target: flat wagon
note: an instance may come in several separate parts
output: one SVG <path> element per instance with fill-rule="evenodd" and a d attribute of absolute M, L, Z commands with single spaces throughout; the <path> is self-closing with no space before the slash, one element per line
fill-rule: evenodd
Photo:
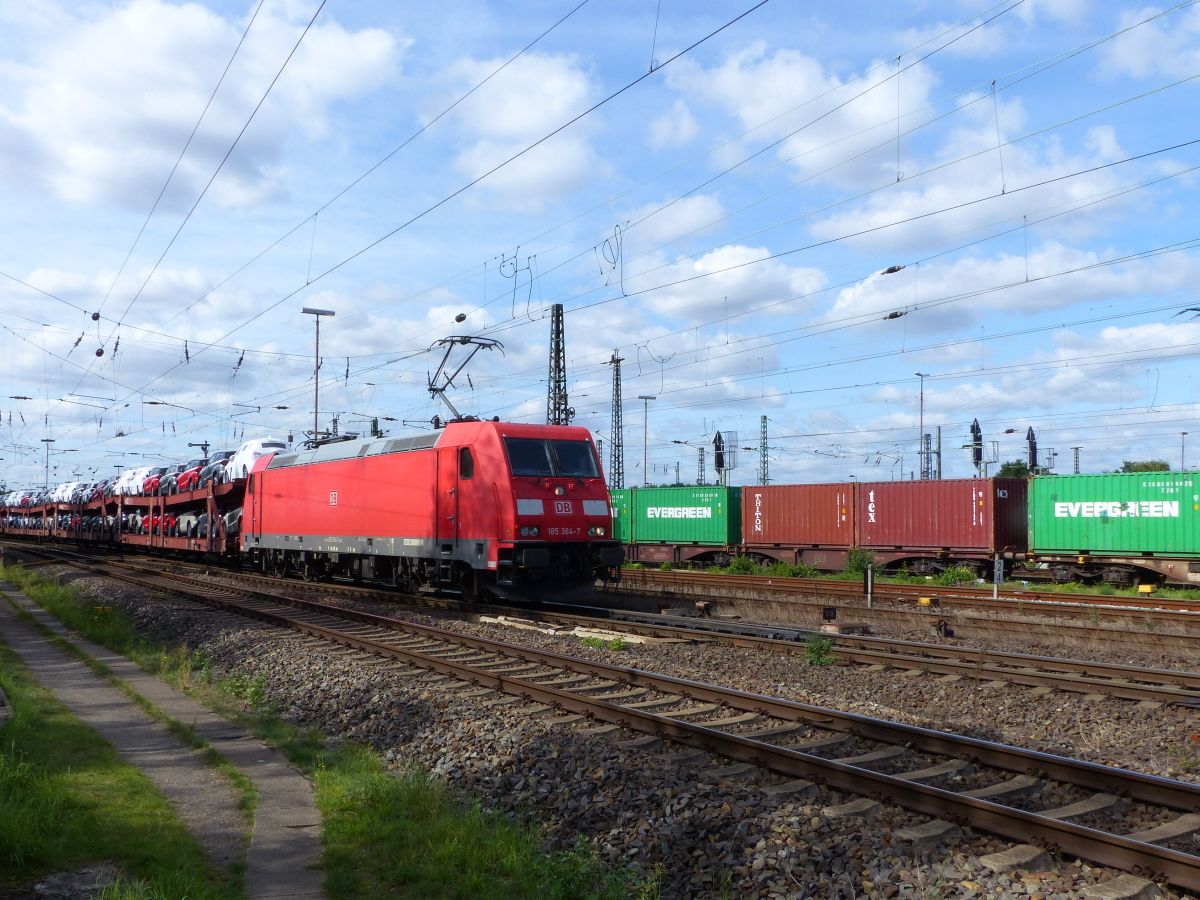
<path fill-rule="evenodd" d="M 953 566 L 965 566 L 982 575 L 990 571 L 993 559 L 1000 557 L 1007 565 L 1024 557 L 1027 546 L 1027 482 L 1023 479 L 1006 478 L 858 483 L 856 493 L 857 547 L 871 552 L 876 563 L 891 567 L 905 566 L 915 574 L 934 574 Z"/>
<path fill-rule="evenodd" d="M 741 488 L 721 486 L 634 487 L 631 491 L 627 554 L 627 559 L 644 563 L 673 563 L 724 564 L 735 551 L 741 539 Z"/>
<path fill-rule="evenodd" d="M 1127 585 L 1137 581 L 1163 581 L 1180 584 L 1200 583 L 1200 472 L 1148 472 L 1046 476 L 1033 479 L 1028 514 L 1030 544 L 1028 564 L 1047 569 L 1056 581 L 1085 580 Z"/>
<path fill-rule="evenodd" d="M 791 563 L 803 563 L 822 570 L 844 569 L 855 540 L 855 522 L 854 483 L 824 484 L 747 486 L 742 489 L 742 538 L 746 554 L 761 561 L 776 560 Z"/>

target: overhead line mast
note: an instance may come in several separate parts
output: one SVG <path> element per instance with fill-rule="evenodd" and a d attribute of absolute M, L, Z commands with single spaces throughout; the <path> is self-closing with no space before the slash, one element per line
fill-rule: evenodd
<path fill-rule="evenodd" d="M 555 425 L 569 425 L 576 412 L 569 406 L 566 382 L 564 311 L 563 304 L 556 303 L 551 306 L 551 331 L 547 403 L 547 423 Z"/>
<path fill-rule="evenodd" d="M 624 453 L 621 378 L 621 370 L 620 365 L 623 360 L 614 350 L 609 362 L 613 369 L 612 408 L 612 420 L 610 440 L 610 455 L 608 479 L 610 488 L 624 488 Z"/>

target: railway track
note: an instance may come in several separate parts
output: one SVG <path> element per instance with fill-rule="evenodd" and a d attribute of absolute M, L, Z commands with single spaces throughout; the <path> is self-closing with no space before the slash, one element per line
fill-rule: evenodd
<path fill-rule="evenodd" d="M 650 615 L 596 608 L 587 613 L 567 609 L 518 609 L 519 616 L 557 626 L 697 642 L 715 642 L 762 651 L 791 654 L 806 653 L 806 641 L 816 636 L 830 639 L 838 660 L 887 669 L 920 670 L 952 678 L 971 678 L 1001 685 L 1012 684 L 1128 700 L 1200 708 L 1200 673 L 975 648 L 889 638 L 843 635 L 824 635 L 808 630 L 689 618 Z M 329 582 L 314 583 L 295 581 L 286 583 L 290 589 L 340 595 L 355 599 L 396 602 L 396 593 L 362 586 Z M 514 608 L 474 604 L 443 597 L 421 596 L 420 602 L 439 609 L 511 617 Z M 235 578 L 278 591 L 280 579 L 238 571 Z M 147 575 L 173 576 L 134 564 L 132 570 Z M 69 554 L 64 563 L 85 563 L 91 558 Z M 202 571 L 205 566 L 187 563 L 181 567 Z M 66 551 L 40 551 L 58 555 Z"/>
<path fill-rule="evenodd" d="M 997 651 L 887 638 L 821 634 L 813 631 L 707 623 L 703 620 L 654 617 L 620 612 L 604 619 L 567 613 L 536 611 L 527 614 L 538 620 L 568 626 L 629 633 L 662 638 L 720 642 L 753 649 L 793 654 L 805 654 L 807 638 L 822 637 L 829 639 L 839 660 L 888 669 L 921 670 L 950 677 L 973 678 L 991 682 L 1050 688 L 1077 693 L 1109 696 L 1133 701 L 1165 703 L 1200 709 L 1200 673 Z"/>
<path fill-rule="evenodd" d="M 1080 593 L 1041 592 L 1034 590 L 1003 590 L 999 598 L 993 599 L 991 589 L 966 586 L 946 586 L 931 584 L 885 584 L 876 582 L 873 592 L 874 600 L 915 605 L 923 597 L 935 599 L 942 608 L 988 609 L 1029 613 L 1036 609 L 1059 615 L 1076 615 L 1080 617 L 1122 618 L 1152 616 L 1162 620 L 1200 624 L 1200 602 L 1168 599 L 1125 597 Z M 852 597 L 860 601 L 864 596 L 862 582 L 819 578 L 778 578 L 760 575 L 735 575 L 675 570 L 663 571 L 625 569 L 619 589 L 626 591 L 648 589 L 671 591 L 689 596 L 702 593 L 718 596 L 739 592 L 777 597 L 822 596 L 833 598 Z"/>
<path fill-rule="evenodd" d="M 827 817 L 869 815 L 882 799 L 932 818 L 897 835 L 916 842 L 950 840 L 963 824 L 1016 840 L 1031 853 L 1039 852 L 1032 842 L 1113 867 L 1157 875 L 1187 890 L 1200 890 L 1200 860 L 1191 837 L 1200 831 L 1200 786 L 967 737 L 475 637 L 267 591 L 229 587 L 189 576 L 139 572 L 117 563 L 73 563 L 92 572 L 189 597 L 213 606 L 367 654 L 376 665 L 400 666 L 399 672 L 465 694 L 505 693 L 497 702 L 524 705 L 524 714 L 550 716 L 549 722 L 593 737 L 612 736 L 630 750 L 657 748 L 664 739 L 688 748 L 677 756 L 679 764 L 697 767 L 697 777 L 752 779 L 763 770 L 771 773 L 758 789 L 780 799 L 809 797 L 828 787 L 860 798 L 825 807 Z M 722 757 L 727 763 L 716 767 L 707 753 Z"/>

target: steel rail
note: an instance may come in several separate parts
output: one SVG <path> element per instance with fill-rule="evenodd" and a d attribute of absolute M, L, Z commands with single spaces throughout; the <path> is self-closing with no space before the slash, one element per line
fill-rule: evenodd
<path fill-rule="evenodd" d="M 941 673 L 1009 681 L 1032 686 L 1048 685 L 1076 693 L 1103 693 L 1124 699 L 1159 701 L 1188 706 L 1200 705 L 1200 672 L 1120 665 L 1113 663 L 945 645 L 891 638 L 821 634 L 830 639 L 843 657 L 858 662 L 902 668 L 920 668 Z M 635 613 L 614 611 L 605 618 L 572 612 L 550 612 L 538 608 L 528 613 L 545 621 L 699 641 L 719 641 L 735 646 L 795 653 L 804 650 L 796 641 L 735 631 L 696 627 L 695 621 L 652 621 Z M 365 587 L 330 583 L 319 584 L 294 582 L 294 585 L 367 598 L 394 599 L 393 593 Z M 502 614 L 506 609 L 444 601 L 436 605 Z M 236 577 L 271 582 L 276 580 L 255 574 L 236 573 Z M 821 633 L 805 629 L 796 629 L 804 637 Z"/>
<path fill-rule="evenodd" d="M 873 593 L 877 599 L 906 600 L 927 596 L 968 606 L 985 605 L 989 607 L 1014 608 L 1023 604 L 1027 609 L 1030 604 L 1093 614 L 1120 616 L 1155 614 L 1166 619 L 1200 617 L 1200 601 L 1155 600 L 1094 594 L 1054 593 L 1004 589 L 999 600 L 992 600 L 991 589 L 960 586 L 891 584 L 876 582 Z M 682 571 L 626 570 L 622 572 L 621 589 L 629 589 L 629 581 L 660 585 L 685 584 L 764 589 L 783 594 L 812 593 L 841 596 L 864 596 L 861 583 L 834 579 L 776 577 L 764 575 L 737 575 Z"/>
<path fill-rule="evenodd" d="M 201 589 L 174 584 L 170 588 L 221 608 L 381 657 L 401 659 L 420 668 L 656 736 L 674 740 L 852 793 L 877 797 L 926 814 L 938 816 L 1021 841 L 1041 840 L 1079 857 L 1122 868 L 1153 871 L 1190 890 L 1200 889 L 1200 857 L 1011 807 L 762 741 L 639 709 L 633 709 L 524 678 L 395 645 L 217 595 L 233 592 L 204 585 Z M 1052 779 L 1124 795 L 1153 804 L 1191 812 L 1200 809 L 1200 786 L 936 731 L 662 675 L 462 635 L 432 627 L 261 592 L 250 592 L 259 603 L 284 604 L 318 616 L 358 621 L 376 628 L 425 637 L 436 644 L 448 643 L 657 690 L 691 700 L 703 699 L 789 721 L 802 721 L 880 741 L 918 747 L 926 752 L 968 759 L 1010 771 L 1035 771 Z M 130 582 L 134 576 L 117 575 Z"/>
<path fill-rule="evenodd" d="M 982 763 L 1015 772 L 1039 771 L 1054 779 L 1098 790 L 1114 791 L 1150 803 L 1191 812 L 1200 810 L 1200 785 L 983 740 L 764 695 L 641 670 L 582 659 L 492 639 L 481 638 L 359 610 L 352 610 L 270 592 L 202 585 L 198 585 L 200 598 L 207 601 L 212 594 L 243 595 L 338 619 L 346 619 L 392 631 L 404 632 L 489 652 L 499 652 L 517 659 L 615 679 L 691 698 L 719 702 L 744 711 L 751 711 L 790 721 L 804 721 L 871 739 L 913 746 L 928 752 L 953 756 L 965 754 Z M 189 576 L 171 576 L 167 588 L 185 592 L 197 589 Z M 139 583 L 135 577 L 115 573 L 115 577 Z M 228 600 L 232 609 L 239 609 L 240 600 Z"/>
<path fill-rule="evenodd" d="M 670 622 L 662 624 L 624 612 L 605 619 L 535 610 L 531 615 L 544 621 L 619 632 L 624 631 L 650 636 L 714 642 L 752 649 L 794 654 L 806 652 L 798 637 L 817 636 L 829 638 L 837 655 L 855 662 L 935 672 L 989 680 L 1002 680 L 1029 686 L 1049 686 L 1076 693 L 1101 693 L 1128 700 L 1164 702 L 1189 707 L 1200 706 L 1200 673 L 962 647 L 957 647 L 897 639 L 837 635 L 797 629 L 797 639 L 792 639 L 708 629 L 685 623 Z"/>
<path fill-rule="evenodd" d="M 1029 686 L 1050 686 L 1067 692 L 1104 694 L 1122 699 L 1169 703 L 1189 707 L 1200 707 L 1200 673 L 1120 665 L 1111 663 L 942 645 L 897 639 L 827 634 L 841 657 L 860 663 L 926 671 L 989 680 L 999 680 Z M 533 613 L 541 620 L 601 629 L 699 641 L 718 641 L 734 646 L 794 654 L 805 650 L 794 640 L 695 627 L 695 623 L 647 621 L 629 613 L 616 613 L 608 618 L 539 610 Z M 392 593 L 359 586 L 294 582 L 293 587 L 312 587 L 360 597 L 394 599 Z M 121 563 L 149 575 L 170 578 L 177 573 L 144 570 L 135 563 Z M 251 573 L 233 573 L 235 577 L 271 583 L 279 580 Z M 818 634 L 810 631 L 798 630 L 801 635 Z"/>
<path fill-rule="evenodd" d="M 1150 869 L 1191 890 L 1200 889 L 1200 857 L 924 784 L 658 714 L 617 705 L 562 689 L 392 645 L 267 610 L 248 610 L 255 617 L 378 656 L 397 658 L 463 681 L 689 745 L 859 795 L 883 798 L 909 809 L 963 823 L 1024 842 L 1041 839 L 1077 856 L 1126 869 Z M 1189 811 L 1200 809 L 1200 786 L 925 729 L 707 685 L 697 682 L 572 658 L 495 641 L 486 641 L 411 623 L 400 623 L 402 631 L 464 646 L 673 693 L 690 700 L 709 700 L 787 720 L 797 714 L 800 720 L 895 744 L 912 743 L 929 752 L 970 759 L 1012 771 L 1036 771 L 1053 779 L 1125 795 L 1156 805 Z M 395 619 L 333 608 L 334 614 L 395 631 Z M 326 614 L 329 606 L 300 600 L 297 607 Z M 229 608 L 246 609 L 234 601 Z"/>

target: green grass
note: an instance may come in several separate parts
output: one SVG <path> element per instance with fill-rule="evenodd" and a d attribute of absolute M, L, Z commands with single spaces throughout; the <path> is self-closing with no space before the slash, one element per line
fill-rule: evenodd
<path fill-rule="evenodd" d="M 14 886 L 49 873 L 69 870 L 103 860 L 115 866 L 126 876 L 119 887 L 107 892 L 112 897 L 167 898 L 219 898 L 239 896 L 239 886 L 210 871 L 203 852 L 150 781 L 135 768 L 121 761 L 110 745 L 37 686 L 9 648 L 0 646 L 0 684 L 12 705 L 13 717 L 0 732 L 0 888 Z"/>
<path fill-rule="evenodd" d="M 620 637 L 615 637 L 607 640 L 599 637 L 585 637 L 580 640 L 583 646 L 595 649 L 608 649 L 614 651 L 621 651 L 627 649 L 628 645 L 627 641 Z"/>
<path fill-rule="evenodd" d="M 806 640 L 804 655 L 806 663 L 812 666 L 826 666 L 834 664 L 836 660 L 833 650 L 833 645 L 830 639 L 816 635 L 812 635 Z"/>
<path fill-rule="evenodd" d="M 582 839 L 570 852 L 549 855 L 539 852 L 536 829 L 527 824 L 512 823 L 473 804 L 463 804 L 421 770 L 412 769 L 399 776 L 383 772 L 373 754 L 346 748 L 318 770 L 319 802 L 324 819 L 331 894 L 336 897 L 392 896 L 458 898 L 495 898 L 524 897 L 553 898 L 650 896 L 652 885 L 637 886 L 619 874 L 608 874 Z"/>
<path fill-rule="evenodd" d="M 466 898 L 593 898 L 658 897 L 659 872 L 640 879 L 627 871 L 608 871 L 585 841 L 564 853 L 544 854 L 536 825 L 489 813 L 473 802 L 459 798 L 417 768 L 388 773 L 376 755 L 357 746 L 328 746 L 320 733 L 291 726 L 277 716 L 262 679 L 233 674 L 221 677 L 204 656 L 185 646 L 162 646 L 137 633 L 130 622 L 116 610 L 97 613 L 91 605 L 78 600 L 71 591 L 22 570 L 0 567 L 0 577 L 21 585 L 23 591 L 87 636 L 128 656 L 278 748 L 315 783 L 317 804 L 322 814 L 326 887 L 332 899 L 371 896 Z M 120 895 L 143 897 L 136 882 Z"/>

